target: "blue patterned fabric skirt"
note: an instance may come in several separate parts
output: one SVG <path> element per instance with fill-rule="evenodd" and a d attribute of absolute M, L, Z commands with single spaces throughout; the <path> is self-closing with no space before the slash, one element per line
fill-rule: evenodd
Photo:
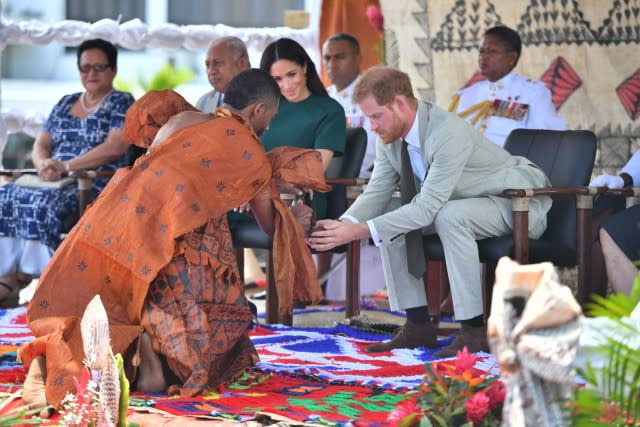
<path fill-rule="evenodd" d="M 62 229 L 62 221 L 68 214 L 77 212 L 78 207 L 77 192 L 77 186 L 73 184 L 60 189 L 44 189 L 23 187 L 8 183 L 0 187 L 0 236 L 19 238 L 30 240 L 37 240 L 54 249 L 61 243 L 61 234 L 66 231 Z"/>

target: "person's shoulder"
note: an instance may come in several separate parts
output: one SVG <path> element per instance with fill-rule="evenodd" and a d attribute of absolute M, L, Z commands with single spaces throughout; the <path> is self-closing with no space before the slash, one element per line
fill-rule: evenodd
<path fill-rule="evenodd" d="M 112 99 L 117 102 L 124 102 L 132 104 L 135 100 L 135 99 L 131 93 L 115 90 L 114 90 L 112 95 Z"/>
<path fill-rule="evenodd" d="M 470 102 L 474 103 L 485 99 L 487 95 L 487 80 L 481 80 L 470 85 L 461 88 L 453 95 L 458 97 L 466 102 Z"/>
<path fill-rule="evenodd" d="M 82 94 L 82 92 L 73 92 L 75 93 L 68 94 L 61 97 L 58 102 L 58 105 L 62 105 L 75 102 Z"/>
<path fill-rule="evenodd" d="M 331 113 L 337 112 L 344 115 L 344 110 L 341 104 L 336 100 L 329 96 L 311 95 L 311 99 L 313 103 L 320 106 L 327 111 Z"/>
<path fill-rule="evenodd" d="M 548 90 L 543 82 L 526 76 L 520 75 L 514 72 L 512 78 L 514 83 L 516 83 L 520 85 L 526 89 L 533 90 Z"/>
<path fill-rule="evenodd" d="M 199 97 L 198 101 L 202 101 L 213 98 L 217 95 L 217 91 L 213 90 L 210 90 Z"/>

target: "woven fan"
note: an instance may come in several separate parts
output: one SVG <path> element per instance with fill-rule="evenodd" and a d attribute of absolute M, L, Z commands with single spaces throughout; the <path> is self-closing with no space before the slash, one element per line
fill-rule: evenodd
<path fill-rule="evenodd" d="M 80 324 L 85 356 L 84 364 L 89 368 L 93 375 L 103 369 L 107 363 L 113 363 L 110 348 L 110 340 L 108 319 L 107 314 L 98 294 L 88 304 Z M 94 378 L 94 382 L 99 383 L 98 378 Z"/>

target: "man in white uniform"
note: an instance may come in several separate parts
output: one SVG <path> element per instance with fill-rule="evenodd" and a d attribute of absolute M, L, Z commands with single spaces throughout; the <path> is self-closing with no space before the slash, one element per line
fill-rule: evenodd
<path fill-rule="evenodd" d="M 228 84 L 236 75 L 250 67 L 249 59 L 246 46 L 243 41 L 236 37 L 230 36 L 215 39 L 211 44 L 210 43 L 205 61 L 206 70 L 208 79 L 214 90 L 208 92 L 199 98 L 196 104 L 197 108 L 204 112 L 211 112 L 223 103 L 224 93 Z"/>
<path fill-rule="evenodd" d="M 543 83 L 517 74 L 513 70 L 517 64 L 521 53 L 521 40 L 517 32 L 505 26 L 497 26 L 487 30 L 484 35 L 484 39 L 479 51 L 479 67 L 481 74 L 487 79 L 460 90 L 453 99 L 449 109 L 467 120 L 490 140 L 501 147 L 511 131 L 518 128 L 563 130 L 567 128 L 565 120 L 557 115 L 550 93 Z"/>

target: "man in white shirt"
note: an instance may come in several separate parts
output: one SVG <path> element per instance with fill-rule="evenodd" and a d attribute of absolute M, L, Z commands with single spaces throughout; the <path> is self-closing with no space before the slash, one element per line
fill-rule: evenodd
<path fill-rule="evenodd" d="M 490 140 L 502 147 L 510 132 L 517 128 L 563 130 L 567 128 L 565 120 L 558 116 L 552 102 L 551 93 L 542 82 L 519 75 L 513 71 L 519 60 L 522 46 L 520 37 L 517 32 L 505 26 L 497 26 L 487 30 L 480 48 L 478 61 L 480 72 L 487 79 L 460 90 L 453 99 L 449 109 L 467 120 Z"/>
<path fill-rule="evenodd" d="M 249 59 L 246 46 L 243 41 L 236 37 L 230 36 L 215 39 L 209 46 L 205 62 L 208 79 L 214 90 L 208 92 L 199 98 L 196 104 L 197 108 L 204 112 L 211 112 L 223 103 L 224 93 L 228 84 L 236 75 L 250 67 Z"/>
<path fill-rule="evenodd" d="M 351 98 L 360 74 L 361 60 L 359 41 L 348 33 L 336 33 L 328 38 L 323 45 L 322 58 L 326 73 L 332 84 L 328 89 L 329 96 L 338 101 L 346 112 L 347 127 L 363 127 L 367 133 L 368 140 L 367 148 L 359 177 L 370 177 L 375 157 L 375 148 L 376 136 L 371 130 L 369 121 L 363 114 L 358 105 L 353 103 Z"/>

